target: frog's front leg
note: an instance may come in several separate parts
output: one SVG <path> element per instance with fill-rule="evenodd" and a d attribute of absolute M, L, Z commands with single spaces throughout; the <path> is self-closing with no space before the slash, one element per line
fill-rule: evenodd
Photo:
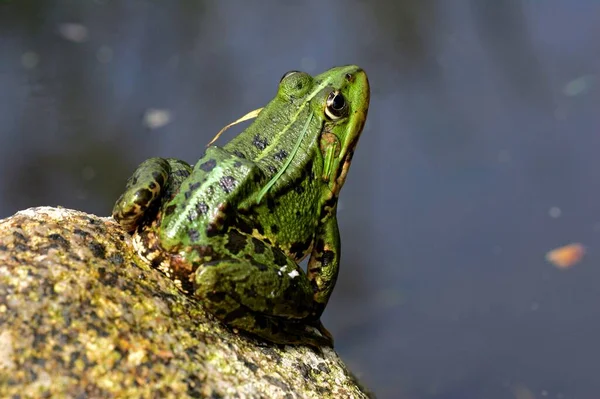
<path fill-rule="evenodd" d="M 309 344 L 315 346 L 332 345 L 331 336 L 314 316 L 316 311 L 311 284 L 303 270 L 293 261 L 277 248 L 268 245 L 264 242 L 234 230 L 228 234 L 237 236 L 236 240 L 245 239 L 248 248 L 260 249 L 251 255 L 230 257 L 205 263 L 196 272 L 194 279 L 194 296 L 200 299 L 208 310 L 227 325 L 252 333 L 272 342 L 288 344 Z M 247 254 L 252 252 L 239 251 Z M 322 333 L 316 333 L 315 328 Z"/>
<path fill-rule="evenodd" d="M 316 235 L 312 251 L 307 268 L 307 275 L 308 279 L 311 283 L 317 310 L 316 317 L 319 317 L 325 308 L 336 283 L 339 271 L 340 257 L 340 250 L 341 246 L 337 219 L 334 213 L 321 225 Z"/>
<path fill-rule="evenodd" d="M 158 209 L 158 205 L 165 199 L 169 199 L 177 189 L 181 183 L 191 173 L 191 166 L 183 161 L 171 158 L 161 158 L 155 157 L 142 162 L 137 168 L 127 182 L 125 191 L 115 203 L 112 213 L 113 218 L 128 232 L 133 232 L 140 225 L 144 218 L 150 217 L 149 213 Z"/>

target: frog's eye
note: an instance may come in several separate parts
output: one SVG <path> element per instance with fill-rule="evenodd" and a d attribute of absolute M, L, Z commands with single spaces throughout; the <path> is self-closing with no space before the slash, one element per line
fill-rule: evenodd
<path fill-rule="evenodd" d="M 280 83 L 285 79 L 290 76 L 294 74 L 299 73 L 299 71 L 293 70 L 285 73 L 280 80 Z"/>
<path fill-rule="evenodd" d="M 348 111 L 348 106 L 346 101 L 344 97 L 340 92 L 336 90 L 331 92 L 327 98 L 326 103 L 325 112 L 326 116 L 332 120 L 337 120 L 347 115 Z"/>

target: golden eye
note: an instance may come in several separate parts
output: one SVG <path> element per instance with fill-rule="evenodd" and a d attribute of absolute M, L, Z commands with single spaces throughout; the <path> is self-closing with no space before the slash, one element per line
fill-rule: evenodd
<path fill-rule="evenodd" d="M 291 71 L 289 71 L 284 74 L 280 80 L 280 83 L 285 79 L 290 76 L 296 73 L 299 73 L 299 71 L 293 70 Z"/>
<path fill-rule="evenodd" d="M 348 106 L 344 97 L 340 92 L 336 90 L 331 92 L 328 97 L 326 101 L 326 105 L 325 112 L 326 116 L 332 120 L 337 120 L 347 115 L 348 111 Z"/>

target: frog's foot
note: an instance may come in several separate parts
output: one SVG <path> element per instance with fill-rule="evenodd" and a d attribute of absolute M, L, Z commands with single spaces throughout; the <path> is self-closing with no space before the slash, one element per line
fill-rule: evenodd
<path fill-rule="evenodd" d="M 175 159 L 151 158 L 139 165 L 132 176 L 128 179 L 125 191 L 115 203 L 112 213 L 113 218 L 127 231 L 131 233 L 146 220 L 152 219 L 155 215 L 162 200 L 170 197 L 181 182 L 189 175 L 191 168 L 187 163 Z"/>
<path fill-rule="evenodd" d="M 303 271 L 291 260 L 284 266 L 266 265 L 241 259 L 227 259 L 208 263 L 200 267 L 196 272 L 194 278 L 194 296 L 202 301 L 205 307 L 220 320 L 231 327 L 246 331 L 272 342 L 284 344 L 307 344 L 315 347 L 332 346 L 333 341 L 331 336 L 314 316 L 318 309 L 318 304 L 314 302 L 312 288 Z"/>

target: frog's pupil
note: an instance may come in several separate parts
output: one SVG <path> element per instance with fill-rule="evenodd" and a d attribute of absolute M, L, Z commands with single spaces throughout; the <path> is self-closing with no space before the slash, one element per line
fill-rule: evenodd
<path fill-rule="evenodd" d="M 340 110 L 345 106 L 345 102 L 344 97 L 340 94 L 338 94 L 334 96 L 332 103 L 332 108 L 336 110 Z"/>

